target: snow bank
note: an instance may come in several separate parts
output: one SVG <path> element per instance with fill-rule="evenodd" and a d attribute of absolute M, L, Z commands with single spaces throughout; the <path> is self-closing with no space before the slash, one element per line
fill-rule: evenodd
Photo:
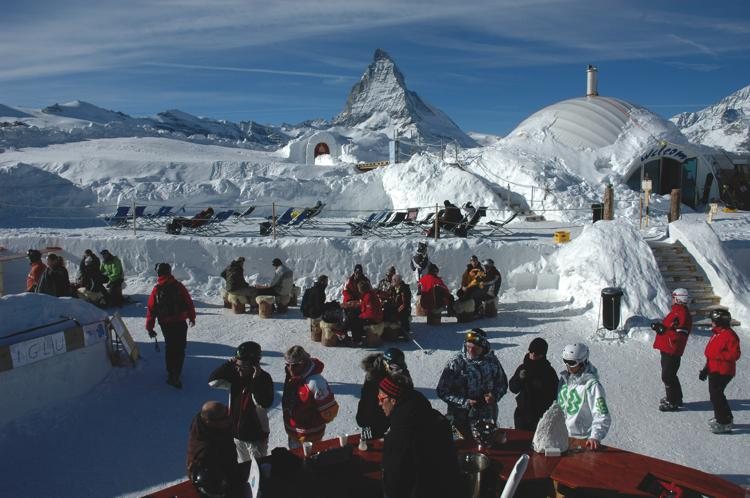
<path fill-rule="evenodd" d="M 602 221 L 586 226 L 581 234 L 569 243 L 563 245 L 551 261 L 560 273 L 560 293 L 568 294 L 576 301 L 595 304 L 599 302 L 602 288 L 619 286 L 623 291 L 621 310 L 621 325 L 627 329 L 633 326 L 642 325 L 648 320 L 661 316 L 669 307 L 669 292 L 664 285 L 656 262 L 649 247 L 635 226 L 627 220 L 620 219 L 612 221 Z M 596 304 L 591 312 L 600 308 Z"/>

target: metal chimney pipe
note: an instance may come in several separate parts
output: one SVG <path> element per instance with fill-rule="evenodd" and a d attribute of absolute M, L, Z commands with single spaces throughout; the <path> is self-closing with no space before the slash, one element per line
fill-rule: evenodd
<path fill-rule="evenodd" d="M 594 96 L 598 96 L 597 82 L 598 76 L 598 69 L 592 65 L 588 65 L 587 70 L 587 97 Z"/>

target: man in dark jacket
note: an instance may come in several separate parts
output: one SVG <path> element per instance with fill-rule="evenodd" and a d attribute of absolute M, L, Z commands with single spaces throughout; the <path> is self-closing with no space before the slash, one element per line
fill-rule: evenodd
<path fill-rule="evenodd" d="M 516 370 L 509 382 L 509 388 L 516 396 L 517 407 L 514 413 L 515 428 L 530 431 L 535 431 L 538 423 L 544 413 L 556 399 L 559 379 L 555 370 L 546 358 L 548 343 L 543 338 L 535 338 L 529 345 L 528 352 L 524 357 L 523 362 Z"/>
<path fill-rule="evenodd" d="M 396 320 L 401 324 L 400 339 L 408 340 L 410 331 L 411 311 L 412 294 L 409 285 L 404 282 L 400 274 L 395 274 L 392 279 L 392 286 L 390 290 L 390 295 L 389 302 L 392 303 Z"/>
<path fill-rule="evenodd" d="M 368 354 L 361 362 L 361 367 L 366 372 L 365 380 L 362 387 L 356 417 L 357 424 L 362 428 L 362 435 L 367 434 L 367 439 L 378 439 L 384 436 L 389 427 L 389 422 L 379 404 L 378 398 L 379 384 L 382 379 L 389 375 L 399 374 L 404 375 L 410 379 L 410 375 L 406 365 L 404 353 L 397 348 L 390 348 L 383 353 Z"/>
<path fill-rule="evenodd" d="M 303 296 L 300 308 L 304 317 L 317 319 L 321 317 L 325 309 L 326 289 L 328 282 L 328 275 L 320 275 L 312 287 L 306 290 Z"/>
<path fill-rule="evenodd" d="M 411 386 L 409 380 L 403 375 L 386 376 L 379 384 L 378 400 L 383 411 L 390 421 L 390 430 L 386 436 L 383 449 L 383 482 L 384 496 L 388 498 L 425 498 L 462 496 L 460 490 L 460 474 L 455 445 L 453 441 L 450 424 L 444 416 L 432 408 L 428 400 Z"/>
<path fill-rule="evenodd" d="M 261 347 L 256 342 L 248 341 L 239 345 L 234 358 L 227 361 L 215 370 L 209 377 L 210 387 L 230 389 L 230 414 L 232 422 L 232 431 L 240 463 L 249 461 L 252 456 L 259 458 L 267 455 L 269 431 L 267 412 L 273 402 L 274 396 L 273 382 L 270 375 L 260 367 Z"/>
<path fill-rule="evenodd" d="M 221 277 L 225 279 L 225 288 L 227 292 L 239 296 L 243 296 L 246 300 L 245 304 L 253 304 L 252 300 L 257 296 L 257 291 L 246 282 L 244 275 L 244 257 L 238 257 L 229 264 L 221 273 Z"/>
<path fill-rule="evenodd" d="M 236 449 L 232 438 L 231 419 L 226 406 L 216 401 L 207 401 L 202 407 L 201 411 L 194 417 L 190 427 L 186 462 L 188 478 L 192 480 L 198 472 L 205 472 L 223 476 L 226 481 L 226 489 L 227 493 L 233 487 L 241 486 L 243 482 L 247 480 L 247 476 L 243 476 L 237 461 Z"/>
<path fill-rule="evenodd" d="M 147 306 L 146 324 L 145 328 L 151 338 L 157 337 L 153 327 L 158 319 L 165 341 L 165 354 L 166 366 L 168 374 L 167 383 L 178 389 L 182 388 L 181 377 L 184 360 L 186 344 L 188 321 L 191 327 L 195 325 L 196 314 L 192 299 L 185 286 L 174 278 L 171 273 L 171 266 L 167 263 L 158 263 L 155 268 L 158 276 L 157 283 L 150 295 Z"/>
<path fill-rule="evenodd" d="M 47 265 L 40 279 L 37 292 L 43 293 L 58 297 L 65 297 L 71 295 L 71 287 L 67 270 L 63 264 L 63 260 L 54 253 L 49 253 L 46 258 Z"/>

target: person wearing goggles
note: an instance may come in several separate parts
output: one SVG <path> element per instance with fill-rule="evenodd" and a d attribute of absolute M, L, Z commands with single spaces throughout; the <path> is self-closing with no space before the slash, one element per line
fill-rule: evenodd
<path fill-rule="evenodd" d="M 467 439 L 472 439 L 471 428 L 475 422 L 490 420 L 497 423 L 498 411 L 498 401 L 507 392 L 508 383 L 506 375 L 487 338 L 485 331 L 476 327 L 465 334 L 461 351 L 449 360 L 442 373 L 436 389 L 438 396 L 448 405 L 447 416 L 459 432 Z"/>
<path fill-rule="evenodd" d="M 589 362 L 589 348 L 581 342 L 564 346 L 562 357 L 565 368 L 560 374 L 557 401 L 566 417 L 566 423 L 570 437 L 583 441 L 580 445 L 592 450 L 600 449 L 602 439 L 606 436 L 611 425 L 611 416 L 607 406 L 604 389 L 599 380 L 597 368 Z"/>
<path fill-rule="evenodd" d="M 365 372 L 365 380 L 362 386 L 356 417 L 357 425 L 362 428 L 363 434 L 369 434 L 371 439 L 378 439 L 384 436 L 390 425 L 387 417 L 379 405 L 377 397 L 380 383 L 385 377 L 391 377 L 397 373 L 411 380 L 410 374 L 405 361 L 404 353 L 399 348 L 390 348 L 382 353 L 376 353 L 365 356 L 360 365 Z"/>
<path fill-rule="evenodd" d="M 274 400 L 274 391 L 272 377 L 260 367 L 262 352 L 259 344 L 249 340 L 238 346 L 235 356 L 222 364 L 209 377 L 209 386 L 217 388 L 230 390 L 230 398 L 232 431 L 240 463 L 249 461 L 252 456 L 259 458 L 267 454 L 269 433 L 270 433 L 267 412 Z"/>

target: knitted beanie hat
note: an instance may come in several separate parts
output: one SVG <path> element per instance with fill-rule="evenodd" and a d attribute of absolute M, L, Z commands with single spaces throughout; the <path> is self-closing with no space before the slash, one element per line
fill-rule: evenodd
<path fill-rule="evenodd" d="M 401 386 L 395 382 L 389 377 L 385 376 L 379 383 L 379 389 L 389 396 L 395 399 L 400 399 L 404 394 L 406 390 L 404 386 Z"/>
<path fill-rule="evenodd" d="M 546 355 L 548 350 L 548 343 L 543 339 L 538 337 L 533 339 L 529 345 L 529 352 L 542 355 Z"/>

